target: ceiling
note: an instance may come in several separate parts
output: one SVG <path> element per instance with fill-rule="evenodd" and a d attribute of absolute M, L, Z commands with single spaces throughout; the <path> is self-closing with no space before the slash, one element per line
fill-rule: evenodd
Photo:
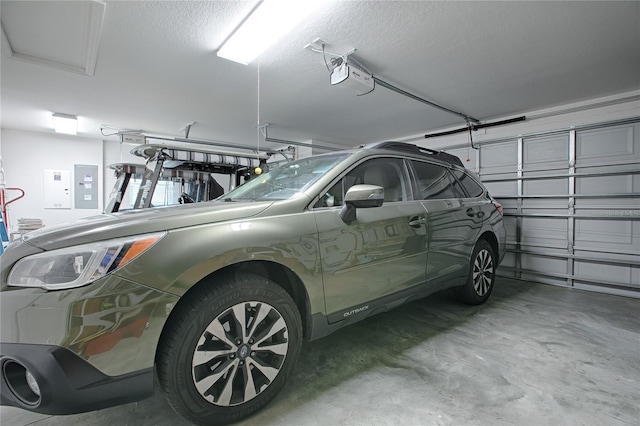
<path fill-rule="evenodd" d="M 640 89 L 640 2 L 591 1 L 587 2 L 326 1 L 305 21 L 248 66 L 216 57 L 215 50 L 252 8 L 256 1 L 57 1 L 31 2 L 2 0 L 0 6 L 3 34 L 1 65 L 1 128 L 51 132 L 51 112 L 78 115 L 80 136 L 103 139 L 115 129 L 138 129 L 148 134 L 185 137 L 185 126 L 191 123 L 190 138 L 222 141 L 234 145 L 267 146 L 256 126 L 267 123 L 270 138 L 348 146 L 465 125 L 463 118 L 423 104 L 378 85 L 372 93 L 361 96 L 345 85 L 332 85 L 322 56 L 303 47 L 317 37 L 324 39 L 328 52 L 343 54 L 356 48 L 354 56 L 374 76 L 415 95 L 483 121 L 518 113 Z"/>

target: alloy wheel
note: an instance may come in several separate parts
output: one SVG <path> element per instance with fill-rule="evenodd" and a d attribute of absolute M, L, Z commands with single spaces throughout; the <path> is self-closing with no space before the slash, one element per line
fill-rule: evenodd
<path fill-rule="evenodd" d="M 474 261 L 473 268 L 473 277 L 472 275 L 474 289 L 477 295 L 482 297 L 488 292 L 492 284 L 494 276 L 494 267 L 492 257 L 487 249 L 481 249 L 478 253 Z"/>
<path fill-rule="evenodd" d="M 219 315 L 210 322 L 200 337 L 194 351 L 192 361 L 192 375 L 194 384 L 197 390 L 204 399 L 217 406 L 234 406 L 250 401 L 262 392 L 274 381 L 283 365 L 289 346 L 288 330 L 284 319 L 277 309 L 267 303 L 255 301 L 249 301 L 236 304 Z"/>

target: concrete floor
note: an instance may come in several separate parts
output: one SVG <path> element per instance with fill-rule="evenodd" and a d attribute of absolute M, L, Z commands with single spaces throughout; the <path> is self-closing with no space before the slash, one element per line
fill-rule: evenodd
<path fill-rule="evenodd" d="M 626 425 L 640 425 L 640 300 L 500 278 L 490 301 L 479 308 L 459 304 L 448 293 L 438 294 L 366 320 L 318 341 L 305 344 L 294 375 L 284 390 L 267 408 L 240 424 L 245 425 Z M 68 416 L 45 416 L 6 406 L 0 409 L 1 426 L 37 425 L 187 425 L 171 410 L 158 390 L 152 399 L 94 412 Z"/>

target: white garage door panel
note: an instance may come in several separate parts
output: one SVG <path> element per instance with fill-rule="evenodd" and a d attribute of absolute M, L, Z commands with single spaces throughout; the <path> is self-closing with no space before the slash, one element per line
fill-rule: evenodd
<path fill-rule="evenodd" d="M 567 178 L 557 178 L 555 179 L 533 180 L 525 180 L 523 183 L 523 195 L 541 196 L 550 195 L 564 195 L 568 194 L 568 182 Z M 566 198 L 564 202 L 566 208 Z"/>
<path fill-rule="evenodd" d="M 634 210 L 640 208 L 640 202 L 636 194 L 640 192 L 640 174 L 617 174 L 612 176 L 602 176 L 596 177 L 576 178 L 576 190 L 579 195 L 587 195 L 590 197 L 580 198 L 576 199 L 576 213 L 581 215 L 589 211 L 590 214 L 597 214 L 607 216 L 611 216 L 615 215 L 622 216 L 626 215 L 631 216 Z"/>
<path fill-rule="evenodd" d="M 542 132 L 538 135 L 529 135 L 518 138 L 482 142 L 478 154 L 480 176 L 491 193 L 503 204 L 508 235 L 508 262 L 502 264 L 500 273 L 509 276 L 636 297 L 640 296 L 640 117 L 616 122 L 577 126 L 571 130 Z M 460 147 L 457 152 L 459 156 L 464 150 Z"/>
<path fill-rule="evenodd" d="M 594 281 L 595 280 L 616 285 L 623 285 L 640 289 L 640 284 L 638 283 L 637 268 L 634 269 L 630 266 L 617 265 L 599 264 L 587 262 L 576 261 L 575 266 L 575 270 L 576 280 Z"/>
<path fill-rule="evenodd" d="M 506 275 L 511 277 L 515 277 L 516 259 L 516 258 L 515 254 L 511 252 L 506 252 L 505 257 L 502 262 L 500 268 L 505 269 L 509 272 L 505 272 Z"/>
<path fill-rule="evenodd" d="M 554 278 L 548 273 L 543 274 L 537 273 L 530 273 L 523 271 L 518 278 L 527 281 L 533 281 L 548 284 L 560 286 L 566 286 L 566 278 L 564 278 L 565 274 L 563 274 L 563 277 Z"/>
<path fill-rule="evenodd" d="M 575 242 L 576 249 L 592 248 L 596 248 L 602 251 L 612 250 L 625 252 L 628 251 L 634 251 L 640 254 L 640 236 L 639 229 L 640 225 L 639 221 L 611 220 L 576 219 L 576 225 Z"/>
<path fill-rule="evenodd" d="M 517 159 L 518 155 L 516 141 L 508 141 L 510 142 L 500 143 L 484 146 L 481 148 L 480 173 L 482 175 L 506 173 L 515 172 L 514 164 L 517 164 Z"/>
<path fill-rule="evenodd" d="M 521 265 L 524 270 L 532 270 L 530 271 L 544 270 L 549 273 L 564 276 L 567 271 L 566 261 L 562 259 L 556 259 L 543 256 L 528 254 L 523 254 Z"/>
<path fill-rule="evenodd" d="M 518 207 L 518 201 L 514 198 L 503 198 L 500 202 L 504 209 L 502 210 L 515 212 Z"/>
<path fill-rule="evenodd" d="M 523 147 L 523 168 L 526 176 L 530 175 L 526 172 L 537 170 L 543 170 L 566 169 L 569 159 L 569 140 L 568 135 L 555 136 L 543 137 L 527 140 Z"/>
<path fill-rule="evenodd" d="M 503 195 L 515 195 L 517 192 L 517 185 L 515 181 L 508 182 L 490 182 L 484 183 L 490 193 L 494 196 L 498 194 Z"/>
<path fill-rule="evenodd" d="M 601 199 L 590 199 L 588 198 L 576 200 L 576 214 L 581 216 L 586 214 L 609 217 L 625 217 L 629 218 L 637 214 L 636 212 L 639 206 L 637 198 L 608 198 Z"/>
<path fill-rule="evenodd" d="M 637 191 L 640 181 L 640 175 L 635 176 L 626 174 L 624 175 L 603 176 L 591 177 L 576 177 L 576 193 L 579 194 L 629 194 L 634 192 L 634 186 Z"/>
<path fill-rule="evenodd" d="M 521 242 L 527 244 L 548 244 L 551 240 L 557 244 L 566 242 L 567 230 L 567 223 L 566 219 L 558 218 L 548 218 L 524 217 L 522 220 L 522 233 Z"/>
<path fill-rule="evenodd" d="M 505 228 L 507 233 L 507 241 L 509 242 L 513 242 L 515 241 L 515 237 L 517 233 L 517 226 L 518 226 L 516 217 L 505 214 L 504 221 Z"/>
<path fill-rule="evenodd" d="M 627 162 L 631 160 L 640 160 L 639 140 L 640 136 L 640 124 L 631 125 L 577 132 L 576 145 L 576 157 L 577 163 L 582 163 L 583 166 L 592 164 L 596 165 L 609 164 L 616 162 Z"/>
<path fill-rule="evenodd" d="M 526 198 L 522 200 L 522 208 L 529 214 L 533 214 L 558 213 L 562 214 L 566 213 L 567 207 L 567 198 L 553 198 L 549 199 L 539 198 Z"/>
<path fill-rule="evenodd" d="M 636 265 L 640 266 L 640 259 L 637 252 L 633 250 L 629 251 L 619 250 L 621 249 L 605 251 L 594 247 L 589 247 L 585 245 L 581 247 L 575 247 L 575 259 L 588 261 L 591 259 L 596 259 L 602 263 L 608 264 L 632 266 Z"/>

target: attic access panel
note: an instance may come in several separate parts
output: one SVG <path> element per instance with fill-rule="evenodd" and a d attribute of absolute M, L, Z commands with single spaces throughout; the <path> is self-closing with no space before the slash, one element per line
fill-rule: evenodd
<path fill-rule="evenodd" d="M 101 37 L 106 4 L 101 1 L 3 1 L 1 20 L 4 41 L 8 46 L 12 58 L 71 72 L 93 76 L 95 69 Z"/>

